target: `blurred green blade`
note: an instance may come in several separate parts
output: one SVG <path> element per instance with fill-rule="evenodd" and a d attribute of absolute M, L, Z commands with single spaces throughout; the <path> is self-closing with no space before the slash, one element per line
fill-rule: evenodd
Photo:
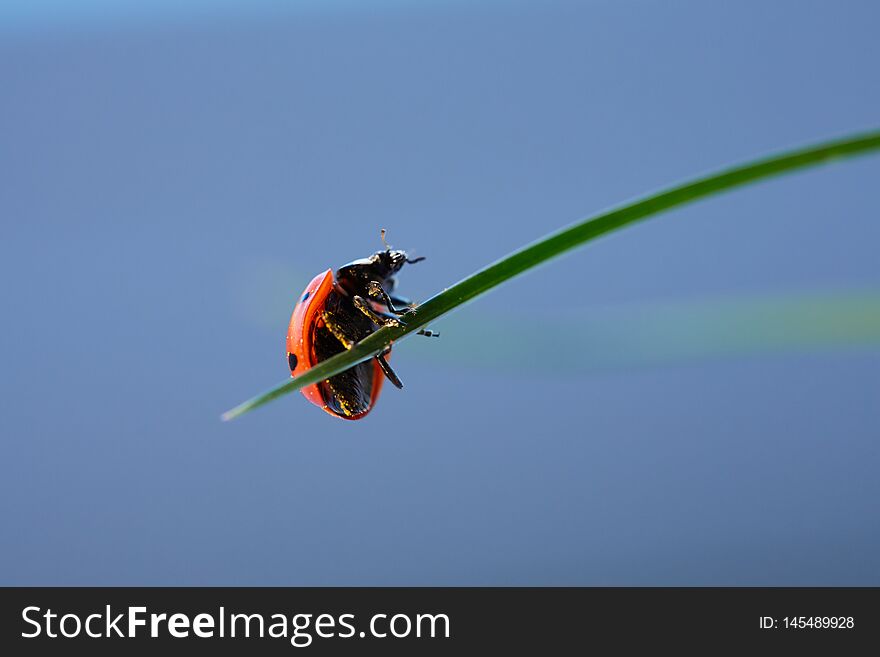
<path fill-rule="evenodd" d="M 795 293 L 687 301 L 659 302 L 554 311 L 553 339 L 548 340 L 545 320 L 529 313 L 485 316 L 470 311 L 443 321 L 443 350 L 438 350 L 434 344 L 414 343 L 410 352 L 416 357 L 448 365 L 499 371 L 507 370 L 557 374 L 658 365 L 734 357 L 758 353 L 784 353 L 880 346 L 880 290 Z"/>
<path fill-rule="evenodd" d="M 407 326 L 403 328 L 382 328 L 357 344 L 350 350 L 323 361 L 298 378 L 285 381 L 223 414 L 223 420 L 230 420 L 267 403 L 280 396 L 326 379 L 378 354 L 393 341 L 403 337 L 498 285 L 542 263 L 596 238 L 664 211 L 754 182 L 842 158 L 856 156 L 880 149 L 880 131 L 875 130 L 813 145 L 756 160 L 720 171 L 668 189 L 584 220 L 550 235 L 503 258 L 448 288 L 421 304 L 416 311 L 406 316 Z"/>

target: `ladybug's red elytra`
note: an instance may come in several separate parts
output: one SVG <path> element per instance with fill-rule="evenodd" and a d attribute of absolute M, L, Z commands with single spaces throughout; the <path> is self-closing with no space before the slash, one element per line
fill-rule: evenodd
<path fill-rule="evenodd" d="M 419 262 L 423 257 L 410 259 L 404 251 L 392 249 L 386 245 L 385 250 L 347 264 L 334 272 L 329 269 L 317 275 L 308 285 L 298 299 L 292 314 L 287 335 L 287 357 L 291 376 L 296 377 L 318 363 L 346 350 L 381 327 L 405 325 L 400 317 L 413 308 L 413 303 L 393 294 L 396 274 L 405 264 Z M 376 403 L 385 378 L 400 389 L 403 385 L 388 363 L 390 347 L 382 353 L 322 382 L 305 387 L 300 391 L 311 402 L 333 416 L 356 421 L 367 415 Z M 435 332 L 420 329 L 420 335 L 437 336 Z"/>

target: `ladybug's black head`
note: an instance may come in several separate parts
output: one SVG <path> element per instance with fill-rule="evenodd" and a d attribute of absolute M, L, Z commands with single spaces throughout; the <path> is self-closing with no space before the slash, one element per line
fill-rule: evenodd
<path fill-rule="evenodd" d="M 405 264 L 419 262 L 425 258 L 409 258 L 404 251 L 387 248 L 385 250 L 377 252 L 370 256 L 350 263 L 340 268 L 336 273 L 337 282 L 345 292 L 370 298 L 369 288 L 372 283 L 378 283 L 387 291 L 393 290 L 395 284 L 394 276 Z"/>
<path fill-rule="evenodd" d="M 382 273 L 386 279 L 397 272 L 407 263 L 411 264 L 424 260 L 424 257 L 410 259 L 404 251 L 391 249 L 386 250 L 375 253 L 371 258 L 377 271 Z"/>

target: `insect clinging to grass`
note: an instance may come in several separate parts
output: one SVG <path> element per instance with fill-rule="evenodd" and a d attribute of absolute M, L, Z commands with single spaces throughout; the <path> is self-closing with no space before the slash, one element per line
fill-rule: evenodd
<path fill-rule="evenodd" d="M 393 249 L 386 243 L 384 228 L 381 233 L 385 248 L 369 256 L 346 264 L 335 271 L 328 269 L 316 276 L 299 297 L 291 317 L 287 337 L 287 358 L 291 375 L 295 378 L 318 363 L 346 350 L 383 326 L 403 326 L 406 314 L 415 308 L 410 301 L 396 294 L 396 276 L 404 265 L 423 261 L 424 257 L 410 258 L 405 251 Z M 391 350 L 390 346 L 381 353 L 321 382 L 303 388 L 302 393 L 311 402 L 330 414 L 345 419 L 356 420 L 365 416 L 375 405 L 386 378 L 399 389 L 403 384 L 388 362 Z M 422 329 L 417 334 L 432 337 L 440 334 Z"/>

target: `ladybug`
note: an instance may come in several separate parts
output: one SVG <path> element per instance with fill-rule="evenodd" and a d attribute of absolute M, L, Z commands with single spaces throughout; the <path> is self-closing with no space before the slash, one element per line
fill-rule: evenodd
<path fill-rule="evenodd" d="M 346 350 L 383 326 L 404 326 L 400 317 L 414 308 L 412 302 L 392 294 L 396 284 L 395 275 L 404 265 L 423 261 L 424 257 L 410 259 L 404 251 L 391 249 L 385 242 L 385 249 L 345 265 L 334 272 L 329 269 L 317 275 L 308 285 L 298 299 L 292 314 L 287 335 L 287 358 L 291 376 L 296 377 L 318 363 Z M 403 384 L 388 362 L 390 345 L 384 352 L 322 382 L 305 387 L 300 391 L 311 402 L 333 416 L 356 421 L 368 414 L 378 400 L 385 377 L 399 389 Z M 420 330 L 419 335 L 438 336 L 434 331 Z"/>

